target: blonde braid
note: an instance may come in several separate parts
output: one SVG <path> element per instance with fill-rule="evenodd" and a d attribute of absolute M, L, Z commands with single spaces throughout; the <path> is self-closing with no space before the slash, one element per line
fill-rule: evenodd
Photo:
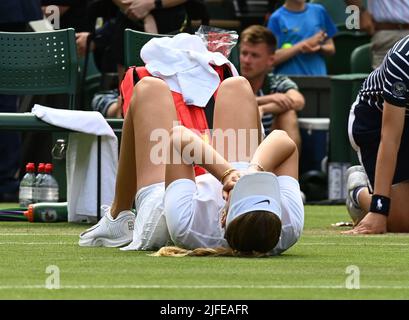
<path fill-rule="evenodd" d="M 157 252 L 150 254 L 150 256 L 163 257 L 163 256 L 174 257 L 197 256 L 213 256 L 246 257 L 254 257 L 258 258 L 263 257 L 269 256 L 265 253 L 261 253 L 253 251 L 254 252 L 244 252 L 234 251 L 230 248 L 216 247 L 218 248 L 197 248 L 192 250 L 184 249 L 179 247 L 173 246 L 167 246 L 160 248 Z"/>

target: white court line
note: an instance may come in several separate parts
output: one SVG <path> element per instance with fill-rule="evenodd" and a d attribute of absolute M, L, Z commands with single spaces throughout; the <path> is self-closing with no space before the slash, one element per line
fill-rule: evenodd
<path fill-rule="evenodd" d="M 312 243 L 299 243 L 296 245 L 313 246 L 325 246 L 329 245 L 338 246 L 348 246 L 353 245 L 354 247 L 359 246 L 386 246 L 384 247 L 393 246 L 405 246 L 409 248 L 409 243 L 355 243 L 357 242 L 351 243 L 336 243 L 332 242 L 328 243 L 324 242 L 315 243 L 311 242 Z"/>
<path fill-rule="evenodd" d="M 47 245 L 73 245 L 78 243 L 76 242 L 0 242 L 0 245 L 42 245 L 40 246 Z"/>
<path fill-rule="evenodd" d="M 0 237 L 5 236 L 79 236 L 80 232 L 76 233 L 68 234 L 57 233 L 53 234 L 41 233 L 1 233 L 0 231 Z"/>
<path fill-rule="evenodd" d="M 349 290 L 343 285 L 61 285 L 59 289 L 72 289 L 76 290 L 89 289 L 199 289 L 197 290 L 206 289 L 342 289 Z M 0 285 L 0 290 L 32 289 L 49 289 L 42 285 Z M 382 290 L 386 289 L 401 290 L 409 290 L 409 286 L 383 286 L 370 285 L 366 286 L 361 286 L 360 289 L 377 289 Z"/>
<path fill-rule="evenodd" d="M 387 247 L 391 247 L 395 246 L 400 247 L 409 247 L 409 243 L 385 243 L 381 244 L 377 243 L 341 243 L 331 242 L 332 243 L 321 242 L 311 243 L 298 243 L 297 246 L 349 246 L 353 245 L 354 247 L 365 246 Z M 0 245 L 42 245 L 40 246 L 47 245 L 73 245 L 78 243 L 76 242 L 32 242 L 10 241 L 0 241 Z"/>

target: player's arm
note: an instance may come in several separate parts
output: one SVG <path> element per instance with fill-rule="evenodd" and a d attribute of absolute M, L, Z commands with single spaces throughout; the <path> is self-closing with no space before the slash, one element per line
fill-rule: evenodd
<path fill-rule="evenodd" d="M 229 162 L 225 160 L 223 156 L 218 153 L 212 146 L 192 131 L 183 126 L 175 126 L 172 130 L 170 152 L 170 158 L 168 158 L 166 170 L 166 185 L 169 185 L 173 181 L 179 179 L 186 178 L 194 180 L 193 172 L 191 168 L 193 164 L 197 164 L 203 167 L 214 176 L 221 181 L 228 177 L 223 175 L 230 169 L 232 175 L 235 172 Z"/>

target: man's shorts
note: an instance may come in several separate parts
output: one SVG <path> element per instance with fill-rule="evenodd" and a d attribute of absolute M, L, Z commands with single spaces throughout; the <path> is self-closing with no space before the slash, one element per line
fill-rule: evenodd
<path fill-rule="evenodd" d="M 355 102 L 351 108 L 349 119 L 348 132 L 351 145 L 357 151 L 359 160 L 364 167 L 372 188 L 373 191 L 375 174 L 377 155 L 381 137 L 382 117 L 382 112 L 375 108 L 363 103 Z M 401 143 L 397 158 L 397 162 L 392 184 L 396 184 L 404 181 L 409 180 L 409 124 L 407 118 L 402 134 Z"/>

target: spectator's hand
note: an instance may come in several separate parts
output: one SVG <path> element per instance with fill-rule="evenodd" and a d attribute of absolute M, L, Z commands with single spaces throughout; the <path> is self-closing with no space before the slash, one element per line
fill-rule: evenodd
<path fill-rule="evenodd" d="M 90 34 L 89 32 L 79 32 L 81 33 L 76 33 L 76 39 L 77 53 L 79 57 L 81 57 L 85 56 L 86 52 L 86 47 L 87 39 Z M 95 49 L 94 48 L 94 44 L 95 43 L 91 42 L 90 47 L 91 50 Z"/>
<path fill-rule="evenodd" d="M 144 19 L 144 31 L 150 33 L 158 33 L 157 25 L 155 20 L 152 14 L 148 14 Z"/>
<path fill-rule="evenodd" d="M 271 95 L 271 102 L 272 102 L 278 105 L 282 111 L 286 111 L 292 109 L 293 105 L 293 100 L 285 94 L 283 93 L 276 93 Z"/>
<path fill-rule="evenodd" d="M 311 37 L 303 41 L 304 43 L 308 44 L 309 47 L 313 48 L 320 45 L 324 43 L 328 37 L 327 33 L 321 30 Z"/>
<path fill-rule="evenodd" d="M 128 8 L 125 10 L 125 14 L 127 15 L 129 19 L 133 20 L 137 20 L 144 19 L 150 12 L 155 7 L 154 0 L 128 0 L 123 2 L 129 4 Z"/>
<path fill-rule="evenodd" d="M 320 44 L 311 46 L 309 42 L 304 42 L 301 44 L 300 51 L 303 53 L 314 53 L 318 52 L 321 48 Z"/>
<path fill-rule="evenodd" d="M 343 234 L 353 234 L 351 235 L 360 234 L 381 234 L 386 233 L 387 229 L 387 217 L 383 215 L 375 213 L 370 212 L 351 230 L 343 232 Z"/>
<path fill-rule="evenodd" d="M 361 10 L 360 15 L 360 28 L 361 30 L 366 32 L 370 35 L 373 35 L 375 32 L 375 26 L 373 18 L 371 14 L 366 10 Z"/>

